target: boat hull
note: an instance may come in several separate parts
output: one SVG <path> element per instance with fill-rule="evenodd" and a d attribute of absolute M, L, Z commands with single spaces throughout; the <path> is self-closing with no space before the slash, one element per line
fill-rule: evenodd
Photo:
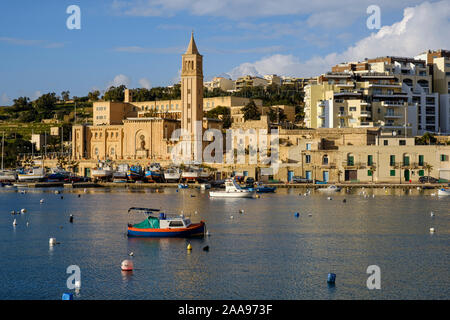
<path fill-rule="evenodd" d="M 446 196 L 450 195 L 450 189 L 448 189 L 442 188 L 444 189 L 439 189 L 438 191 L 438 195 L 441 196 Z"/>
<path fill-rule="evenodd" d="M 217 191 L 211 191 L 208 195 L 212 198 L 253 198 L 255 194 L 255 191 L 245 192 L 235 192 Z"/>
<path fill-rule="evenodd" d="M 152 238 L 168 237 L 178 238 L 191 237 L 204 236 L 205 228 L 205 224 L 202 220 L 202 222 L 195 224 L 191 224 L 188 228 L 157 229 L 151 228 L 145 229 L 141 229 L 132 227 L 128 227 L 128 237 L 154 237 Z"/>

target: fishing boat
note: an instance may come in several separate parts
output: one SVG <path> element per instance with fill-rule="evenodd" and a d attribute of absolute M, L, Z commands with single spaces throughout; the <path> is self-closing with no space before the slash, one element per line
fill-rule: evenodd
<path fill-rule="evenodd" d="M 173 167 L 166 170 L 164 170 L 164 178 L 166 182 L 176 182 L 180 180 L 181 176 L 181 171 L 179 168 Z"/>
<path fill-rule="evenodd" d="M 183 171 L 181 175 L 181 179 L 186 180 L 192 180 L 194 181 L 198 179 L 200 175 L 198 168 L 194 167 L 189 167 Z"/>
<path fill-rule="evenodd" d="M 161 181 L 163 176 L 163 175 L 160 164 L 158 163 L 153 163 L 148 167 L 146 168 L 145 173 L 145 178 L 148 180 L 157 181 Z"/>
<path fill-rule="evenodd" d="M 438 196 L 445 196 L 450 195 L 450 188 L 444 188 L 446 187 L 439 189 L 438 192 Z"/>
<path fill-rule="evenodd" d="M 97 167 L 91 171 L 91 175 L 94 179 L 99 180 L 106 180 L 112 177 L 114 171 L 110 165 L 105 162 L 99 162 Z"/>
<path fill-rule="evenodd" d="M 264 185 L 260 183 L 253 187 L 245 187 L 243 188 L 248 190 L 255 191 L 257 192 L 255 193 L 274 193 L 276 189 L 276 187 L 274 187 L 264 186 Z"/>
<path fill-rule="evenodd" d="M 256 192 L 257 191 L 242 188 L 235 180 L 236 179 L 226 179 L 225 182 L 225 191 L 210 191 L 209 193 L 210 197 L 236 198 L 253 198 Z"/>
<path fill-rule="evenodd" d="M 21 170 L 18 175 L 18 181 L 40 181 L 44 179 L 45 177 L 45 172 L 44 168 L 40 167 L 35 167 L 25 170 Z"/>
<path fill-rule="evenodd" d="M 114 173 L 113 171 L 112 179 L 113 177 L 113 182 L 127 182 L 127 173 L 129 168 L 128 164 L 119 164 L 116 171 Z"/>
<path fill-rule="evenodd" d="M 185 189 L 189 188 L 188 184 L 184 183 L 183 185 L 183 183 L 179 183 L 178 186 L 179 189 Z"/>
<path fill-rule="evenodd" d="M 334 185 L 331 185 L 325 188 L 321 188 L 317 190 L 320 192 L 338 192 L 342 189 L 341 188 Z"/>
<path fill-rule="evenodd" d="M 138 180 L 142 180 L 144 177 L 144 172 L 141 166 L 139 165 L 134 165 L 130 167 L 127 173 L 128 179 L 136 181 Z"/>
<path fill-rule="evenodd" d="M 2 169 L 4 170 L 0 170 L 0 182 L 13 182 L 17 180 L 17 173 L 13 170 L 6 170 Z"/>
<path fill-rule="evenodd" d="M 67 171 L 62 168 L 58 167 L 54 168 L 52 168 L 50 173 L 47 177 L 47 180 L 50 181 L 61 181 L 71 176 L 71 172 Z"/>
<path fill-rule="evenodd" d="M 211 189 L 211 184 L 207 183 L 203 183 L 201 184 L 200 185 L 200 190 L 204 190 Z"/>
<path fill-rule="evenodd" d="M 129 215 L 139 212 L 143 213 L 145 215 L 145 219 L 139 223 L 135 224 L 128 224 L 128 236 L 133 237 L 193 237 L 198 236 L 203 237 L 205 230 L 205 223 L 203 220 L 198 223 L 192 223 L 189 218 L 184 217 L 184 215 L 168 215 L 164 212 L 160 212 L 160 209 L 142 208 L 133 207 L 128 210 Z"/>

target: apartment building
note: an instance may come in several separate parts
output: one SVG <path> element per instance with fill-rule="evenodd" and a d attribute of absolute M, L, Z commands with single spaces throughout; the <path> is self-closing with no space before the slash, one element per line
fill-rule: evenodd
<path fill-rule="evenodd" d="M 232 79 L 221 77 L 214 77 L 211 81 L 207 82 L 203 82 L 205 87 L 208 91 L 211 91 L 215 89 L 220 89 L 224 91 L 227 91 L 234 90 L 234 82 Z"/>
<path fill-rule="evenodd" d="M 394 76 L 387 73 L 374 72 L 357 74 L 346 72 L 330 72 L 318 77 L 317 83 L 305 86 L 305 122 L 307 127 L 314 128 L 351 128 L 380 127 L 383 133 L 404 135 L 411 134 L 411 128 L 407 121 L 408 113 L 414 112 L 414 108 L 409 106 L 406 93 L 402 92 L 402 85 L 397 82 Z"/>
<path fill-rule="evenodd" d="M 254 87 L 261 86 L 265 88 L 269 85 L 269 81 L 268 80 L 264 78 L 247 75 L 237 79 L 235 82 L 235 90 L 239 91 L 240 90 L 245 87 Z"/>

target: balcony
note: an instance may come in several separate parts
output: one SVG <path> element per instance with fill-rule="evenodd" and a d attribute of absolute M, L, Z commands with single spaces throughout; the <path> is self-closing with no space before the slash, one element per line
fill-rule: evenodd
<path fill-rule="evenodd" d="M 403 102 L 391 101 L 382 101 L 381 104 L 382 106 L 391 107 L 405 107 L 405 104 Z"/>
<path fill-rule="evenodd" d="M 392 113 L 386 113 L 385 115 L 384 113 L 384 118 L 403 118 L 404 116 L 404 115 Z"/>
<path fill-rule="evenodd" d="M 366 167 L 366 165 L 365 163 L 359 162 L 349 161 L 347 160 L 342 162 L 342 167 L 345 169 L 358 169 Z"/>
<path fill-rule="evenodd" d="M 360 113 L 360 117 L 371 117 L 371 112 L 367 111 L 361 111 Z"/>

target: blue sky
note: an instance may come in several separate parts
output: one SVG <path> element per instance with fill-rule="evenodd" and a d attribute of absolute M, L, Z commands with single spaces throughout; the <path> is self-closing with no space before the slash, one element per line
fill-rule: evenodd
<path fill-rule="evenodd" d="M 229 73 L 233 78 L 246 73 L 262 74 L 269 73 L 298 76 L 313 76 L 329 70 L 333 64 L 346 60 L 383 55 L 414 55 L 429 47 L 449 49 L 448 34 L 428 36 L 425 42 L 418 39 L 421 35 L 449 29 L 448 1 L 375 1 L 325 0 L 320 2 L 297 0 L 239 0 L 113 0 L 79 1 L 41 0 L 0 1 L 0 105 L 8 104 L 16 97 L 25 95 L 33 98 L 42 93 L 70 90 L 71 94 L 81 96 L 94 89 L 105 90 L 109 85 L 124 83 L 131 87 L 170 85 L 178 78 L 182 53 L 188 44 L 190 33 L 194 29 L 197 45 L 204 58 L 205 81 L 219 74 Z M 366 27 L 367 7 L 375 3 L 381 8 L 381 30 L 371 30 Z M 69 30 L 66 26 L 67 15 L 66 8 L 70 5 L 78 5 L 81 9 L 81 30 Z"/>

